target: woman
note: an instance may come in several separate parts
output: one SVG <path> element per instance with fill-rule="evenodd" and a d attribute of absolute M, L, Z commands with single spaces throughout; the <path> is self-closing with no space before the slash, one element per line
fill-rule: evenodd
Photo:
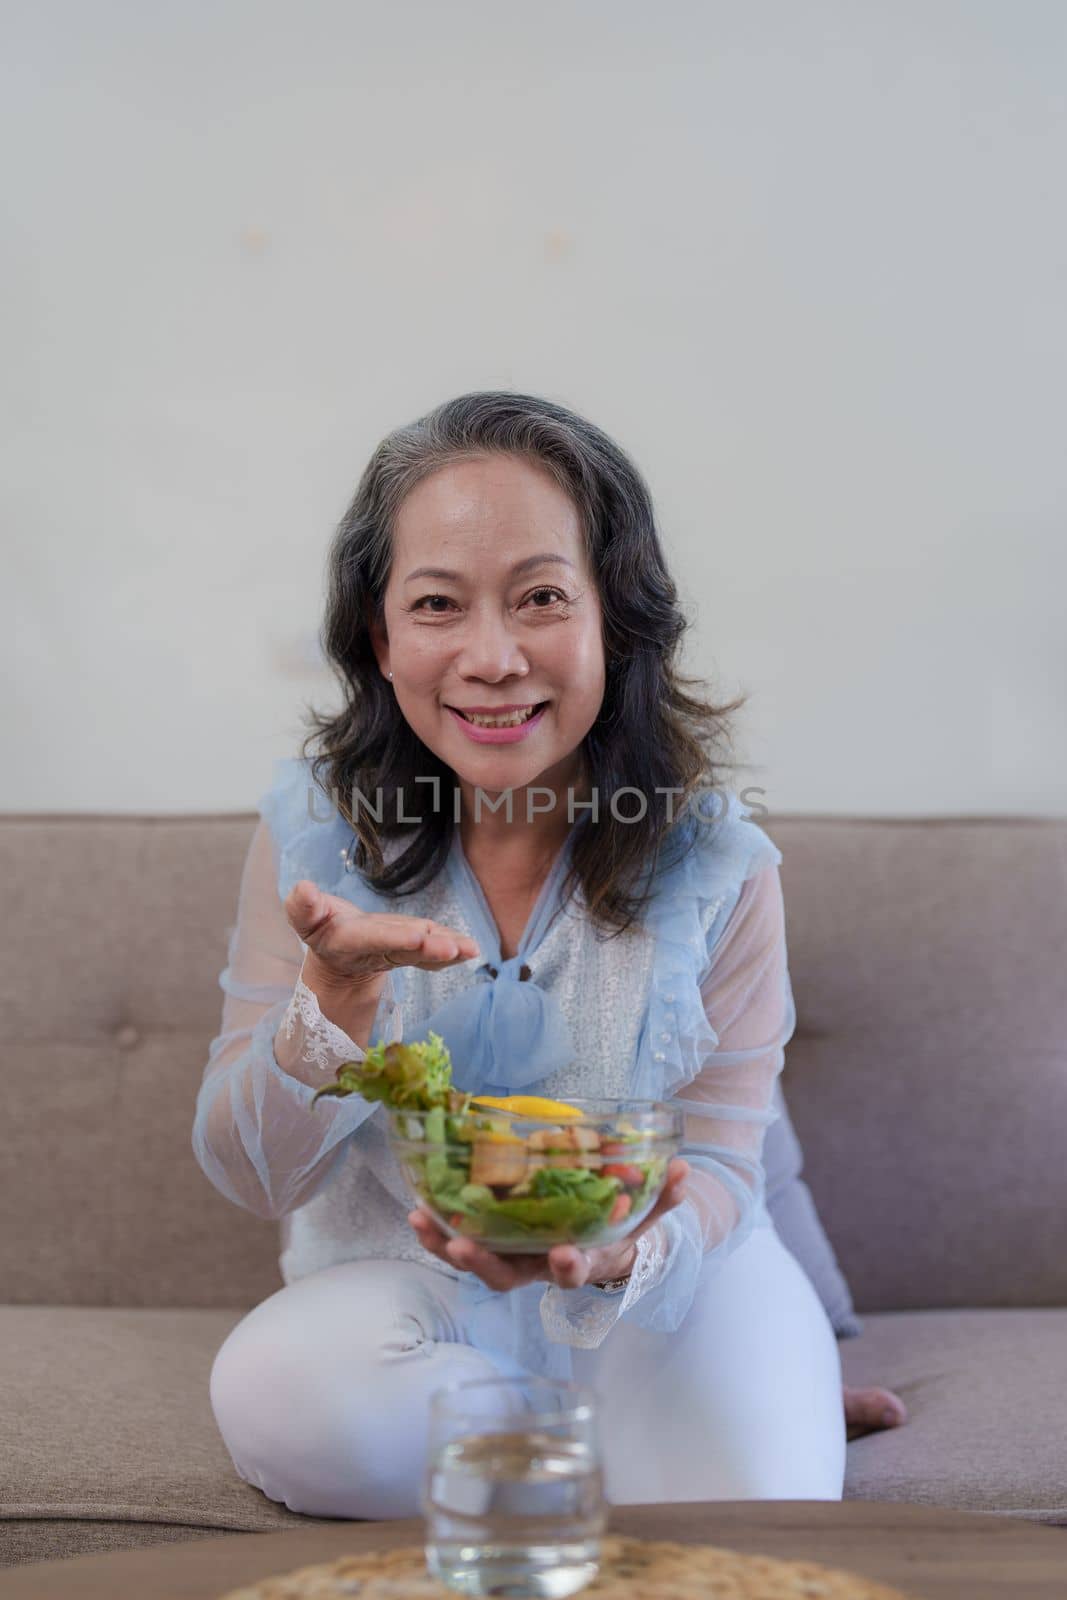
<path fill-rule="evenodd" d="M 387 438 L 373 455 L 334 542 L 325 641 L 346 693 L 338 714 L 313 717 L 317 759 L 280 763 L 247 859 L 226 972 L 224 1016 L 198 1099 L 193 1148 L 209 1179 L 236 1203 L 282 1222 L 282 1289 L 244 1317 L 219 1350 L 210 1379 L 214 1413 L 239 1475 L 296 1511 L 325 1516 L 387 1518 L 417 1511 L 429 1393 L 448 1380 L 533 1370 L 590 1382 L 601 1395 L 608 1495 L 615 1503 L 726 1498 L 841 1498 L 846 1434 L 835 1335 L 808 1279 L 778 1238 L 764 1203 L 760 1151 L 793 1014 L 776 849 L 732 797 L 715 793 L 717 749 L 735 705 L 717 708 L 684 690 L 674 662 L 684 628 L 643 479 L 612 440 L 570 411 L 524 394 L 464 395 Z M 510 1259 L 444 1234 L 410 1202 L 372 1106 L 357 1096 L 311 1102 L 314 1090 L 375 1037 L 424 1037 L 442 1033 L 464 1090 L 675 1099 L 686 1112 L 686 1146 L 651 1217 L 619 1245 Z M 851 1396 L 857 1423 L 896 1398 L 868 1390 Z"/>

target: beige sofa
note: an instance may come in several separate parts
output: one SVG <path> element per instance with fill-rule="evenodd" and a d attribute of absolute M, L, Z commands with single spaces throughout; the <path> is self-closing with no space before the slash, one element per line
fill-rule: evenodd
<path fill-rule="evenodd" d="M 912 1415 L 907 1427 L 855 1440 L 848 1448 L 847 1497 L 924 1502 L 1067 1525 L 1067 821 L 994 820 L 904 821 L 782 817 L 765 824 L 780 847 L 798 1024 L 783 1078 L 812 1190 L 866 1327 L 839 1345 L 848 1381 L 885 1383 L 903 1394 Z M 275 1227 L 225 1202 L 197 1168 L 189 1141 L 195 1096 L 223 998 L 217 985 L 253 815 L 185 818 L 11 817 L 0 819 L 0 847 L 7 914 L 0 994 L 3 1046 L 0 1427 L 0 1561 L 11 1563 L 245 1530 L 308 1525 L 237 1478 L 209 1410 L 208 1379 L 213 1354 L 244 1311 L 279 1287 Z"/>

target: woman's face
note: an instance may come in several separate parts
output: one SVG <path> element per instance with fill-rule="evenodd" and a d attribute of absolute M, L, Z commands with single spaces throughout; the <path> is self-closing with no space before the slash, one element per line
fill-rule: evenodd
<path fill-rule="evenodd" d="M 375 650 L 382 673 L 389 673 L 400 710 L 418 737 L 463 780 L 493 794 L 538 782 L 557 791 L 581 780 L 580 744 L 598 714 L 606 686 L 600 598 L 584 552 L 578 513 L 570 498 L 542 468 L 514 456 L 492 455 L 468 458 L 435 471 L 407 496 L 396 520 L 391 571 L 384 599 L 384 630 L 374 629 Z M 475 726 L 461 714 L 507 712 L 519 707 L 514 726 L 494 729 Z"/>

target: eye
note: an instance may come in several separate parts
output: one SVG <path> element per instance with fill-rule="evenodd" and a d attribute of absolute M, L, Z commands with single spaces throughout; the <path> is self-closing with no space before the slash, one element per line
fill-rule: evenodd
<path fill-rule="evenodd" d="M 410 608 L 411 611 L 417 611 L 424 607 L 427 601 L 442 601 L 446 605 L 450 605 L 454 603 L 448 597 L 438 594 L 434 594 L 421 597 Z M 435 615 L 441 615 L 445 614 L 443 611 L 435 609 L 428 614 Z"/>
<path fill-rule="evenodd" d="M 565 602 L 566 598 L 562 591 L 553 587 L 543 586 L 531 592 L 532 593 L 526 598 L 531 600 L 538 596 L 558 596 L 559 600 Z M 540 605 L 533 607 L 536 609 L 549 609 L 544 605 Z"/>

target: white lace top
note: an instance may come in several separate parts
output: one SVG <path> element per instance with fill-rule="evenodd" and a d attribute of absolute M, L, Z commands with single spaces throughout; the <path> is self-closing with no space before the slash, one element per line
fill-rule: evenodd
<path fill-rule="evenodd" d="M 726 815 L 669 876 L 643 924 L 612 940 L 599 938 L 579 896 L 564 904 L 558 894 L 562 857 L 544 887 L 519 949 L 535 983 L 561 1015 L 570 1044 L 557 1068 L 536 1082 L 537 1094 L 675 1099 L 687 1111 L 685 1155 L 692 1169 L 687 1200 L 641 1236 L 635 1268 L 623 1292 L 536 1285 L 510 1292 L 511 1355 L 528 1367 L 567 1377 L 569 1345 L 598 1345 L 621 1315 L 666 1332 L 680 1325 L 708 1257 L 725 1258 L 756 1226 L 768 1226 L 760 1152 L 795 1015 L 788 975 L 777 848 L 732 802 Z M 499 1294 L 423 1251 L 405 1217 L 413 1205 L 374 1108 L 357 1095 L 310 1104 L 314 1088 L 363 1051 L 322 1014 L 300 977 L 304 947 L 287 922 L 281 900 L 302 876 L 363 907 L 426 917 L 476 938 L 480 958 L 437 973 L 403 967 L 387 978 L 371 1039 L 425 1036 L 427 1019 L 468 989 L 486 960 L 501 962 L 495 925 L 456 835 L 448 869 L 421 891 L 396 903 L 379 899 L 341 860 L 352 834 L 341 822 L 309 821 L 306 764 L 285 762 L 260 806 L 263 817 L 250 844 L 225 971 L 222 1028 L 212 1044 L 197 1104 L 192 1146 L 207 1177 L 235 1203 L 281 1222 L 281 1272 L 286 1284 L 337 1262 L 367 1257 L 411 1259 L 460 1281 L 473 1307 L 483 1304 L 500 1341 Z M 280 1032 L 294 1067 L 283 1071 L 273 1046 Z"/>

